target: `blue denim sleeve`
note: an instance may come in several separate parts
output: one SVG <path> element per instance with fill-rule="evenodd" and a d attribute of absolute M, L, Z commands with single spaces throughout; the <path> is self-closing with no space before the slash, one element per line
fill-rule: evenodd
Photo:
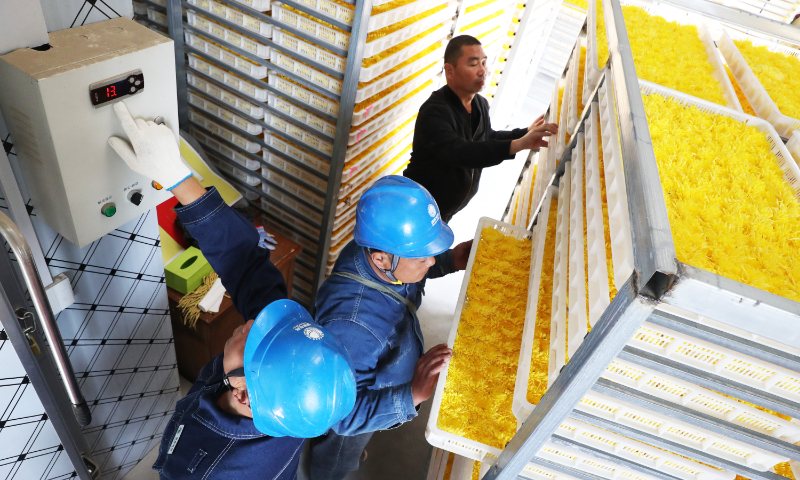
<path fill-rule="evenodd" d="M 339 435 L 353 435 L 387 429 L 411 420 L 417 415 L 412 396 L 411 383 L 377 389 L 367 388 L 375 384 L 377 360 L 382 347 L 381 342 L 368 330 L 359 324 L 345 320 L 321 321 L 317 321 L 338 338 L 359 338 L 358 342 L 343 342 L 353 362 L 357 387 L 357 395 L 354 407 L 346 417 L 331 428 Z"/>
<path fill-rule="evenodd" d="M 254 319 L 265 306 L 276 300 L 287 298 L 287 289 L 281 273 L 270 260 L 270 250 L 258 247 L 259 234 L 253 225 L 226 204 L 215 188 L 211 188 L 202 197 L 188 205 L 175 208 L 176 213 L 194 238 L 198 241 L 200 249 L 215 271 L 220 277 L 224 287 L 230 295 L 236 309 L 246 319 Z"/>

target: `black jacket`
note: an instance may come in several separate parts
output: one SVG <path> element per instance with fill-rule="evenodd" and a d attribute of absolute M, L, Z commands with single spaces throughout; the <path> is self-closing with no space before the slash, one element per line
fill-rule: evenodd
<path fill-rule="evenodd" d="M 454 214 L 464 208 L 477 191 L 483 168 L 493 166 L 513 157 L 509 154 L 511 141 L 520 138 L 528 131 L 524 128 L 510 131 L 492 131 L 490 122 L 488 101 L 481 95 L 475 95 L 472 102 L 472 115 L 479 114 L 481 119 L 473 136 L 471 118 L 458 97 L 447 85 L 432 94 L 421 107 L 416 122 L 410 164 L 404 172 L 405 176 L 419 183 L 429 190 L 436 201 L 444 221 L 448 222 Z"/>

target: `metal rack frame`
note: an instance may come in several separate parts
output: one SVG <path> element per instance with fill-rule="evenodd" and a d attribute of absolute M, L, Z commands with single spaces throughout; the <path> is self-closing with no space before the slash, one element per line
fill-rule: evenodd
<path fill-rule="evenodd" d="M 313 225 L 319 225 L 320 236 L 312 240 L 318 244 L 310 297 L 312 302 L 318 287 L 324 281 L 349 135 L 359 82 L 358 76 L 362 61 L 373 0 L 347 1 L 355 6 L 352 26 L 324 15 L 293 0 L 282 0 L 283 3 L 350 33 L 350 41 L 347 50 L 328 44 L 322 45 L 325 49 L 346 58 L 345 73 L 337 72 L 304 56 L 297 59 L 330 76 L 343 82 L 341 95 L 327 90 L 268 61 L 227 43 L 213 39 L 235 53 L 285 76 L 312 91 L 339 103 L 339 114 L 335 117 L 303 103 L 302 108 L 337 126 L 335 137 L 330 137 L 228 86 L 190 67 L 184 57 L 188 52 L 216 65 L 220 61 L 184 43 L 184 31 L 207 37 L 207 33 L 184 24 L 182 17 L 182 7 L 208 17 L 207 12 L 183 0 L 166 0 L 170 36 L 175 43 L 176 69 L 178 88 L 179 117 L 181 125 L 206 130 L 189 120 L 188 92 L 204 93 L 187 84 L 186 73 L 190 73 L 223 90 L 263 106 L 270 113 L 308 132 L 333 143 L 333 153 L 329 155 L 302 144 L 302 148 L 330 163 L 330 174 L 325 176 L 268 145 L 262 139 L 237 130 L 238 134 L 260 145 L 266 150 L 284 160 L 327 180 L 327 190 L 322 192 L 298 179 L 297 183 L 325 197 L 321 224 L 299 216 Z M 318 40 L 292 26 L 232 0 L 216 0 L 317 45 Z M 225 19 L 213 17 L 214 22 L 294 57 L 295 55 L 270 40 Z M 242 185 L 243 190 L 258 194 L 288 212 L 296 214 L 293 209 L 268 196 L 258 188 Z M 270 168 L 259 156 L 245 152 L 230 143 L 215 137 L 217 141 L 241 154 Z M 249 81 L 273 94 L 286 98 L 285 94 L 275 89 L 264 81 L 246 77 Z M 261 119 L 256 119 L 239 111 L 234 112 L 270 132 L 275 130 Z M 262 178 L 262 182 L 270 183 L 257 172 L 249 171 L 246 173 Z M 286 227 L 307 238 L 307 234 L 287 225 Z M 223 156 L 211 154 L 215 160 L 227 161 Z M 248 169 L 232 162 L 227 162 L 242 170 Z M 251 203 L 255 208 L 263 211 L 261 204 Z M 241 185 L 235 178 L 225 177 Z M 283 191 L 277 185 L 269 185 Z M 304 202 L 308 206 L 320 210 Z"/>
<path fill-rule="evenodd" d="M 736 473 L 752 479 L 781 480 L 785 478 L 770 472 L 761 472 L 635 429 L 573 409 L 588 391 L 593 391 L 656 410 L 673 418 L 795 460 L 800 460 L 800 447 L 789 443 L 677 405 L 600 378 L 615 357 L 796 417 L 800 414 L 800 404 L 646 352 L 626 345 L 641 324 L 648 321 L 800 373 L 800 357 L 657 309 L 661 305 L 673 306 L 786 345 L 800 345 L 800 304 L 683 263 L 677 259 L 633 59 L 619 0 L 603 0 L 610 55 L 604 76 L 612 78 L 624 167 L 634 253 L 634 272 L 528 418 L 484 476 L 484 480 L 509 480 L 517 477 L 529 462 L 585 480 L 597 480 L 596 476 L 537 457 L 537 453 L 548 440 L 660 478 L 677 478 L 629 462 L 619 457 L 587 447 L 555 434 L 562 421 L 569 417 Z M 706 1 L 660 0 L 737 28 L 744 28 L 800 45 L 800 29 Z M 598 89 L 594 90 L 550 183 L 557 184 L 593 103 L 598 100 Z"/>

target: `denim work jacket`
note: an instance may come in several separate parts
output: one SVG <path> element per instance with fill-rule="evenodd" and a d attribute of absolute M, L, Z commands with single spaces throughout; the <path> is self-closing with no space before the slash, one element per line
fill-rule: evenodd
<path fill-rule="evenodd" d="M 355 407 L 347 417 L 332 427 L 339 435 L 352 435 L 392 428 L 412 419 L 417 415 L 412 397 L 411 384 L 415 366 L 423 351 L 424 341 L 418 320 L 402 302 L 386 294 L 350 279 L 333 275 L 323 283 L 316 296 L 316 321 L 334 334 L 347 350 L 354 364 L 357 392 Z M 371 267 L 364 249 L 352 241 L 343 249 L 333 268 L 333 272 L 350 272 L 384 285 L 420 306 L 425 280 L 414 284 L 393 285 L 380 279 Z M 426 278 L 437 278 L 455 271 L 451 250 L 436 257 L 436 264 L 430 269 Z"/>
<path fill-rule="evenodd" d="M 231 414 L 221 409 L 216 403 L 222 384 L 222 355 L 219 355 L 203 368 L 188 395 L 176 403 L 176 410 L 164 431 L 157 461 L 153 466 L 163 480 L 190 479 L 242 479 L 295 480 L 301 451 L 306 440 L 289 437 L 270 437 L 257 430 L 252 419 Z"/>
<path fill-rule="evenodd" d="M 158 460 L 153 466 L 163 480 L 253 478 L 276 480 L 295 480 L 300 454 L 306 439 L 266 436 L 256 429 L 252 419 L 228 414 L 216 404 L 222 379 L 222 354 L 204 367 L 188 395 L 177 403 L 175 411 L 163 434 Z M 188 230 L 199 243 L 201 251 L 221 279 L 237 310 L 247 319 L 253 319 L 269 303 L 287 297 L 287 290 L 282 275 L 270 260 L 270 250 L 258 247 L 259 235 L 252 224 L 226 205 L 216 189 L 210 188 L 206 194 L 191 204 L 174 208 Z"/>

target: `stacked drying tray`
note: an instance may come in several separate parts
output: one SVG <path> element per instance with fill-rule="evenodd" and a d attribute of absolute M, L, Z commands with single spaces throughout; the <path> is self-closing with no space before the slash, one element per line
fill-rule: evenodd
<path fill-rule="evenodd" d="M 373 3 L 361 68 L 345 70 L 355 6 L 342 0 L 311 0 L 276 2 L 265 0 L 188 0 L 185 31 L 189 112 L 192 132 L 209 151 L 209 156 L 225 176 L 236 183 L 273 228 L 304 246 L 297 259 L 294 280 L 294 298 L 310 308 L 318 258 L 327 258 L 325 273 L 329 274 L 342 248 L 351 239 L 357 200 L 370 184 L 383 175 L 401 173 L 408 159 L 417 109 L 432 91 L 441 71 L 445 39 L 450 32 L 457 3 L 446 0 L 410 0 L 378 1 Z M 318 255 L 318 245 L 322 245 L 326 190 L 331 172 L 334 138 L 339 128 L 349 129 L 344 168 L 339 187 L 329 255 Z M 350 76 L 357 76 L 358 88 L 351 125 L 336 124 L 343 83 Z"/>
<path fill-rule="evenodd" d="M 166 0 L 134 0 L 132 3 L 135 21 L 163 35 L 168 36 L 168 24 L 166 10 Z"/>
<path fill-rule="evenodd" d="M 453 36 L 464 35 L 471 35 L 480 41 L 487 56 L 487 67 L 490 73 L 494 71 L 494 67 L 504 46 L 509 43 L 509 31 L 512 20 L 516 15 L 520 5 L 514 0 L 462 0 L 458 9 L 458 17 L 454 26 Z M 491 102 L 491 92 L 488 84 L 483 93 Z"/>
<path fill-rule="evenodd" d="M 624 477 L 652 480 L 663 478 L 732 480 L 740 475 L 756 478 L 796 478 L 800 471 L 795 445 L 800 439 L 800 428 L 795 420 L 800 393 L 800 374 L 776 362 L 725 347 L 684 326 L 693 323 L 753 342 L 753 351 L 773 349 L 797 357 L 799 350 L 710 320 L 694 313 L 661 304 L 632 337 L 622 353 L 608 365 L 600 380 L 585 396 L 536 456 L 554 464 L 609 480 Z M 563 94 L 555 90 L 550 110 L 559 112 L 560 128 L 572 127 L 556 144 L 565 154 L 562 176 L 554 187 L 549 174 L 536 176 L 534 184 L 545 177 L 543 202 L 531 236 L 531 266 L 524 326 L 518 323 L 508 328 L 502 315 L 492 319 L 502 327 L 501 341 L 521 332 L 522 340 L 513 399 L 508 405 L 519 423 L 525 420 L 597 322 L 633 270 L 630 217 L 622 162 L 613 86 L 607 69 L 595 96 L 580 98 L 580 52 L 586 41 L 580 38 L 574 47 Z M 427 434 L 433 445 L 471 458 L 491 462 L 514 433 L 513 425 L 499 425 L 498 417 L 507 412 L 493 410 L 487 420 L 463 405 L 454 414 L 445 410 L 447 376 L 463 377 L 451 360 L 450 369 L 440 377 Z M 717 104 L 640 80 L 646 108 L 656 108 L 658 95 L 682 106 L 666 116 L 692 108 L 697 116 L 709 113 L 761 131 L 762 145 L 794 198 L 800 198 L 799 171 L 788 155 L 797 147 L 797 139 L 785 147 L 771 125 L 718 103 L 734 103 L 715 63 L 713 44 L 705 50 L 715 68 L 712 77 L 722 85 L 722 96 Z M 678 124 L 648 112 L 658 163 L 666 162 L 663 137 L 656 129 Z M 458 323 L 471 320 L 457 312 L 450 342 L 458 350 Z M 489 389 L 476 403 L 486 404 L 508 392 Z M 526 467 L 535 479 L 553 475 L 533 462 Z M 459 311 L 472 280 L 468 269 L 459 301 Z M 462 424 L 442 423 L 442 412 L 465 419 Z M 475 349 L 488 357 L 471 359 L 474 364 L 485 362 L 494 349 L 485 346 Z M 480 381 L 465 382 L 450 387 L 480 389 Z M 585 120 L 577 114 L 580 100 L 587 101 Z M 670 216 L 673 232 L 688 228 Z M 796 278 L 797 273 L 780 272 L 769 278 Z M 524 199 L 522 182 L 515 194 L 519 205 Z M 694 379 L 716 376 L 722 380 L 705 383 Z M 695 145 L 683 138 L 678 143 L 692 149 Z M 475 431 L 474 424 L 498 424 Z M 705 124 L 723 134 L 725 126 Z M 629 35 L 636 35 L 633 21 L 627 27 Z M 498 259 L 496 270 L 508 274 Z M 461 348 L 465 351 L 469 338 L 466 333 Z M 506 372 L 493 371 L 490 380 Z M 781 239 L 776 235 L 766 238 L 777 243 Z M 773 283 L 763 288 L 775 293 Z M 681 375 L 693 369 L 701 374 Z M 702 24 L 698 36 L 703 41 Z"/>

